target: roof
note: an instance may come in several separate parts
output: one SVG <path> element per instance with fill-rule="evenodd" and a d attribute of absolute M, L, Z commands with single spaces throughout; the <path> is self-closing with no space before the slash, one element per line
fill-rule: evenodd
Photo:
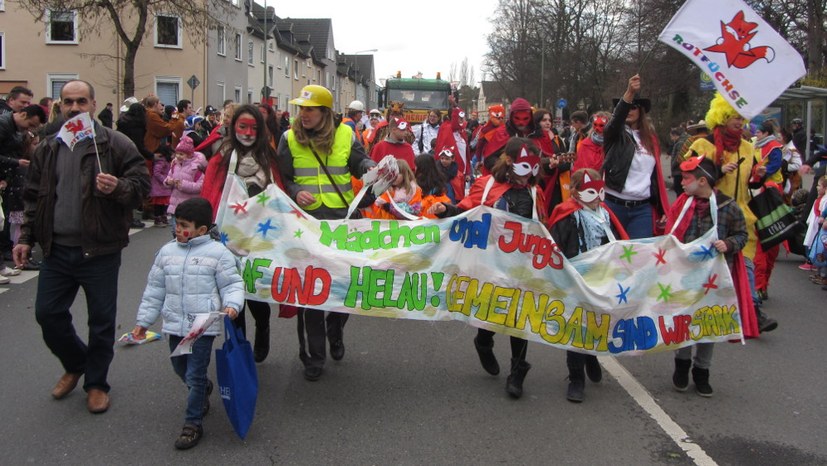
<path fill-rule="evenodd" d="M 308 54 L 311 50 L 315 50 L 317 54 L 321 54 L 320 58 L 324 58 L 324 54 L 327 49 L 328 42 L 332 33 L 332 20 L 329 18 L 285 18 L 284 21 L 292 23 L 292 30 L 295 36 L 301 38 L 300 42 L 308 43 L 310 47 L 302 47 Z"/>
<path fill-rule="evenodd" d="M 784 91 L 774 102 L 783 102 L 793 100 L 807 100 L 819 98 L 827 98 L 827 89 L 823 88 L 807 86 L 802 86 L 795 88 L 790 88 Z"/>

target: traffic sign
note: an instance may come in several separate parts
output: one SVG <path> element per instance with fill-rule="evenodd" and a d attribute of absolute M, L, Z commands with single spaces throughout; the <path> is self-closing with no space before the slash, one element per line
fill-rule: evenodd
<path fill-rule="evenodd" d="M 195 75 L 192 75 L 187 81 L 187 83 L 190 88 L 194 90 L 196 88 L 200 85 L 200 81 L 198 79 Z"/>
<path fill-rule="evenodd" d="M 557 108 L 562 109 L 566 107 L 567 105 L 567 101 L 564 99 L 562 98 L 557 101 Z"/>

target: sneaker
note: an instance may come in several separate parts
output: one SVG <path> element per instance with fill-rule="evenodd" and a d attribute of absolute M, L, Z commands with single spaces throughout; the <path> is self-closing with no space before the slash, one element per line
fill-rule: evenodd
<path fill-rule="evenodd" d="M 146 225 L 139 220 L 135 219 L 134 218 L 130 225 L 130 228 L 135 229 L 143 229 L 145 226 Z"/>
<path fill-rule="evenodd" d="M 203 434 L 203 430 L 201 426 L 186 424 L 183 428 L 181 433 L 175 442 L 175 448 L 181 450 L 192 448 L 198 444 Z"/>
<path fill-rule="evenodd" d="M 309 381 L 318 381 L 322 374 L 322 368 L 313 366 L 306 366 L 304 372 L 304 378 Z"/>
<path fill-rule="evenodd" d="M 29 258 L 27 262 L 23 265 L 22 270 L 29 271 L 38 271 L 40 268 L 40 261 L 38 261 L 32 258 Z"/>
<path fill-rule="evenodd" d="M 21 272 L 19 269 L 15 268 L 11 268 L 7 266 L 3 266 L 3 267 L 0 271 L 0 275 L 5 277 L 16 276 L 20 274 Z"/>
<path fill-rule="evenodd" d="M 769 299 L 768 293 L 766 290 L 761 289 L 757 290 L 758 297 L 763 301 L 765 301 Z"/>
<path fill-rule="evenodd" d="M 0 285 L 3 285 L 8 284 L 12 281 L 8 277 L 0 275 Z"/>
<path fill-rule="evenodd" d="M 808 271 L 812 271 L 817 270 L 817 267 L 809 263 L 805 263 L 800 265 L 797 267 L 801 270 Z"/>

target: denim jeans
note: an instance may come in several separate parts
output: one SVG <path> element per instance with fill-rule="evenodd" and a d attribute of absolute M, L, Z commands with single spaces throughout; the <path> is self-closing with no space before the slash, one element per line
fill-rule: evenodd
<path fill-rule="evenodd" d="M 652 206 L 648 202 L 634 207 L 627 207 L 615 203 L 608 199 L 604 201 L 618 219 L 620 224 L 624 227 L 630 239 L 648 238 L 653 236 L 653 227 Z"/>
<path fill-rule="evenodd" d="M 213 343 L 216 336 L 203 335 L 194 341 L 192 353 L 188 355 L 183 355 L 170 358 L 174 371 L 188 387 L 189 391 L 187 401 L 185 424 L 202 425 L 203 411 L 208 383 L 207 372 L 210 361 Z M 169 339 L 170 351 L 174 350 L 184 337 L 173 335 L 168 335 Z"/>
<path fill-rule="evenodd" d="M 762 301 L 760 297 L 757 292 L 755 285 L 755 267 L 754 262 L 750 259 L 744 256 L 745 267 L 747 272 L 747 276 L 750 288 L 750 292 L 752 297 L 753 303 L 756 308 L 760 307 L 762 305 Z"/>
<path fill-rule="evenodd" d="M 84 390 L 95 388 L 108 392 L 110 388 L 107 382 L 108 370 L 114 354 L 115 329 L 116 323 L 118 275 L 121 259 L 121 252 L 89 258 L 85 258 L 80 247 L 70 247 L 52 243 L 51 254 L 43 259 L 39 272 L 35 306 L 36 319 L 41 328 L 44 341 L 53 354 L 57 356 L 67 373 L 85 373 Z M 73 324 L 70 309 L 81 286 L 84 291 L 87 303 L 88 345 L 79 338 Z"/>

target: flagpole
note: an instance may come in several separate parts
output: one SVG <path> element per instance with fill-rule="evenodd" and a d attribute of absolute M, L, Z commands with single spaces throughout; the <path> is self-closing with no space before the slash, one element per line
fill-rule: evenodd
<path fill-rule="evenodd" d="M 637 73 L 635 73 L 639 75 L 643 67 L 649 59 L 651 56 L 653 52 L 659 43 L 660 42 L 656 42 L 649 51 L 640 64 Z"/>
<path fill-rule="evenodd" d="M 101 173 L 103 173 L 101 161 L 96 142 L 96 131 L 94 127 L 95 121 L 91 114 L 92 113 L 89 113 L 92 124 L 93 145 L 95 149 L 96 156 L 100 174 Z"/>

